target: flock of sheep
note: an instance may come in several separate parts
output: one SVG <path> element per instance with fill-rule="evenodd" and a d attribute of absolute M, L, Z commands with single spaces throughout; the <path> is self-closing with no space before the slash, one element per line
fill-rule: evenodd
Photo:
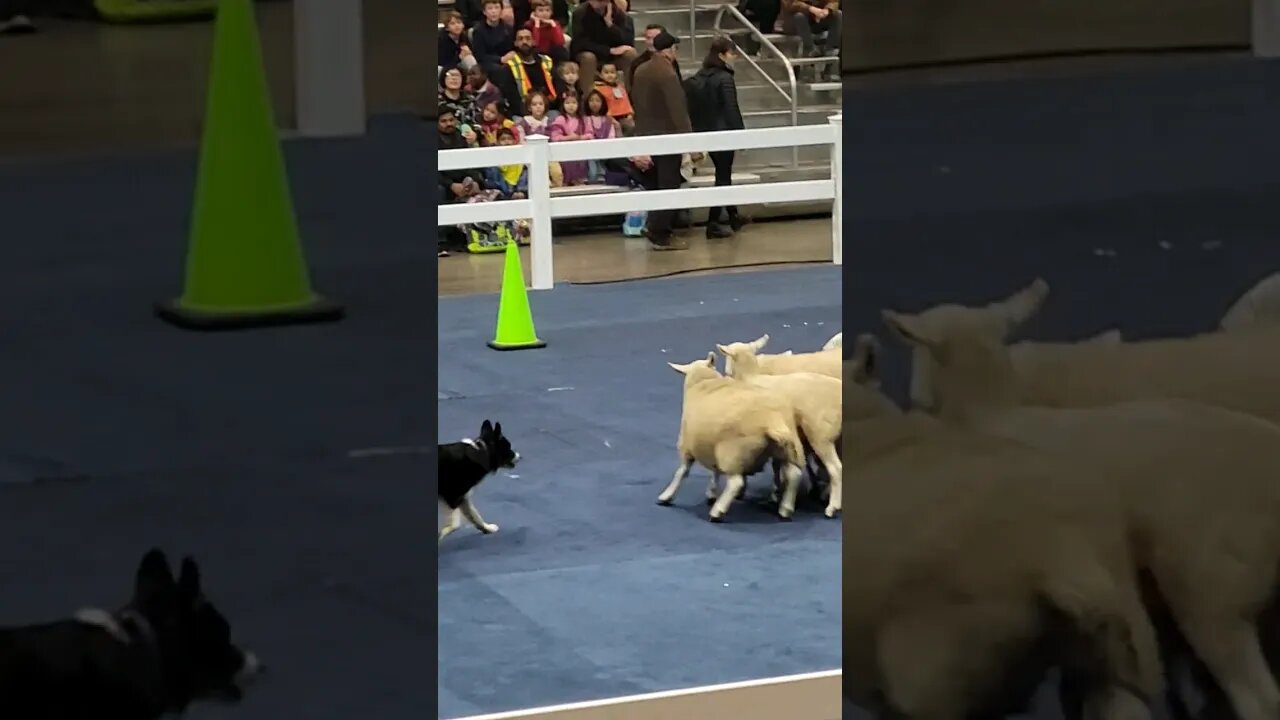
<path fill-rule="evenodd" d="M 1127 341 L 1116 331 L 1077 343 L 1008 343 L 1006 338 L 1045 303 L 1050 288 L 1040 279 L 1006 299 L 981 306 L 942 305 L 916 313 L 882 312 L 889 333 L 912 352 L 911 411 L 902 411 L 883 394 L 878 383 L 878 342 L 872 334 L 858 337 L 842 388 L 848 428 L 842 439 L 842 456 L 853 468 L 843 526 L 843 673 L 849 699 L 882 717 L 903 720 L 984 720 L 1023 712 L 1051 668 L 1060 671 L 1058 701 L 1068 719 L 1141 720 L 1161 701 L 1175 718 L 1280 719 L 1280 595 L 1280 281 L 1273 276 L 1239 300 L 1215 331 L 1188 337 Z M 686 408 L 714 400 L 698 384 L 715 382 L 709 360 L 680 367 L 686 374 Z M 682 426 L 682 451 L 694 428 L 725 427 L 713 416 L 720 403 Z M 764 432 L 771 439 L 786 416 L 781 408 Z M 839 510 L 842 489 L 833 476 L 832 502 Z"/>
<path fill-rule="evenodd" d="M 684 377 L 682 416 L 677 444 L 679 465 L 670 483 L 659 496 L 659 504 L 670 504 L 695 461 L 713 472 L 706 494 L 712 522 L 722 521 L 732 502 L 743 494 L 747 477 L 771 464 L 774 476 L 774 495 L 780 518 L 790 519 L 794 513 L 797 497 L 811 455 L 825 472 L 829 482 L 822 488 L 827 503 L 825 515 L 833 518 L 842 506 L 842 462 L 839 448 L 843 424 L 841 335 L 835 335 L 821 351 L 804 353 L 759 354 L 770 339 L 767 334 L 754 341 L 715 346 L 726 362 L 723 375 L 717 368 L 715 352 L 686 364 L 667 363 Z M 722 474 L 727 478 L 723 492 L 719 487 Z"/>

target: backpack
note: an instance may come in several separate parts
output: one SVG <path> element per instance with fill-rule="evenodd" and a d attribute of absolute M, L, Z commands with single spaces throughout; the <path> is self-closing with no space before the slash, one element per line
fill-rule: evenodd
<path fill-rule="evenodd" d="M 684 91 L 686 96 L 687 108 L 691 124 L 695 131 L 700 131 L 709 125 L 707 112 L 709 103 L 714 102 L 707 96 L 708 88 L 707 77 L 700 72 L 686 78 L 683 82 Z"/>

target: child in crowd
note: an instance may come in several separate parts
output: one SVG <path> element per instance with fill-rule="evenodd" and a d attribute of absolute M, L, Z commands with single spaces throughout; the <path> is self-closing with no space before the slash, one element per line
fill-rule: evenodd
<path fill-rule="evenodd" d="M 471 49 L 469 37 L 465 31 L 463 16 L 458 11 L 451 11 L 445 23 L 444 32 L 439 35 L 438 48 L 438 64 L 446 69 L 460 67 L 464 72 L 478 63 Z"/>
<path fill-rule="evenodd" d="M 606 139 L 618 137 L 617 122 L 608 116 L 608 107 L 604 95 L 598 90 L 593 89 L 587 96 L 583 109 L 582 117 L 584 134 L 590 139 Z M 588 173 L 589 181 L 593 183 L 604 182 L 605 167 L 602 160 L 588 160 Z"/>
<path fill-rule="evenodd" d="M 484 184 L 486 188 L 497 192 L 498 200 L 525 199 L 528 189 L 528 177 L 527 166 L 522 163 L 485 168 L 484 173 Z M 496 138 L 498 146 L 509 146 L 517 144 L 519 140 L 514 129 L 504 127 L 496 131 Z"/>
<path fill-rule="evenodd" d="M 526 104 L 524 113 L 517 124 L 521 133 L 525 137 L 534 134 L 540 134 L 550 137 L 550 125 L 553 118 L 548 114 L 548 101 L 546 95 L 541 90 L 535 90 L 530 92 L 526 99 Z"/>
<path fill-rule="evenodd" d="M 511 131 L 518 141 L 520 139 L 519 132 L 514 122 L 503 115 L 497 103 L 492 102 L 482 106 L 481 122 L 479 130 L 480 146 L 494 146 L 499 144 L 498 137 L 501 130 L 506 129 Z"/>
<path fill-rule="evenodd" d="M 634 127 L 634 111 L 627 92 L 623 84 L 619 81 L 617 64 L 610 62 L 604 62 L 600 67 L 599 76 L 594 85 L 595 90 L 601 93 L 606 103 L 608 116 L 618 122 L 623 134 L 630 135 Z"/>
<path fill-rule="evenodd" d="M 551 142 L 576 141 L 590 138 L 585 131 L 585 124 L 580 114 L 579 99 L 576 90 L 566 89 L 561 98 L 562 105 L 560 114 L 551 122 Z M 587 161 L 568 161 L 560 163 L 563 185 L 585 185 L 588 178 Z"/>
<path fill-rule="evenodd" d="M 470 41 L 472 51 L 477 61 L 490 74 L 497 72 L 514 54 L 514 32 L 511 26 L 502 20 L 503 6 L 502 0 L 483 0 L 483 20 L 472 27 Z"/>
<path fill-rule="evenodd" d="M 532 15 L 525 25 L 532 33 L 534 46 L 541 53 L 550 57 L 557 62 L 568 61 L 569 55 L 565 45 L 565 38 L 563 30 L 560 24 L 552 18 L 552 8 L 550 0 L 531 0 Z"/>
<path fill-rule="evenodd" d="M 509 110 L 503 93 L 494 83 L 489 80 L 487 71 L 481 65 L 475 65 L 467 71 L 468 85 L 472 95 L 475 108 L 481 108 L 491 103 L 497 104 L 500 113 L 504 115 L 508 114 Z"/>
<path fill-rule="evenodd" d="M 573 61 L 567 61 L 557 65 L 557 70 L 563 87 L 567 89 L 576 89 L 580 75 L 580 69 L 578 64 Z M 561 105 L 563 105 L 563 94 L 561 97 Z"/>

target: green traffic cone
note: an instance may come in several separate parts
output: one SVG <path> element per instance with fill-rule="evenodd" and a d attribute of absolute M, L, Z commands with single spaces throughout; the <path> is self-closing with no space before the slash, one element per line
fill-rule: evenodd
<path fill-rule="evenodd" d="M 302 249 L 282 151 L 274 121 L 251 0 L 221 0 L 216 19 L 206 111 L 186 263 L 185 284 L 182 297 L 156 305 L 157 315 L 176 326 L 192 329 L 226 329 L 340 320 L 343 308 L 313 293 Z"/>
<path fill-rule="evenodd" d="M 547 346 L 536 335 L 520 260 L 519 247 L 516 242 L 509 242 L 506 246 L 503 277 L 499 304 L 495 339 L 486 344 L 491 348 L 502 351 L 541 348 Z"/>

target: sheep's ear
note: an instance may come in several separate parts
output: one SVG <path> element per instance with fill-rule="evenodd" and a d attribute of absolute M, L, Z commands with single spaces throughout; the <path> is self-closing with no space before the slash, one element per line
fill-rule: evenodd
<path fill-rule="evenodd" d="M 726 357 L 730 357 L 732 353 L 727 346 L 720 344 L 716 344 L 716 350 L 722 355 Z"/>
<path fill-rule="evenodd" d="M 705 360 L 705 364 L 712 368 L 716 368 L 716 357 L 714 352 L 709 352 Z"/>
<path fill-rule="evenodd" d="M 852 361 L 854 365 L 853 380 L 858 383 L 867 384 L 878 382 L 879 358 L 881 351 L 881 346 L 878 338 L 870 334 L 864 334 L 856 337 Z"/>
<path fill-rule="evenodd" d="M 1043 278 L 1036 278 L 1032 283 L 1014 293 L 1004 300 L 994 305 L 1001 312 L 1010 330 L 1015 329 L 1024 323 L 1038 312 L 1048 296 L 1050 289 L 1048 284 Z"/>
<path fill-rule="evenodd" d="M 674 370 L 679 373 L 683 375 L 687 375 L 688 371 L 688 367 L 685 365 L 668 362 L 667 364 Z"/>
<path fill-rule="evenodd" d="M 931 349 L 937 347 L 937 341 L 924 331 L 918 316 L 904 315 L 891 310 L 883 310 L 882 317 L 887 327 L 895 334 L 907 343 Z"/>
<path fill-rule="evenodd" d="M 758 352 L 766 346 L 770 339 L 768 334 L 765 334 L 748 344 L 752 350 Z"/>

